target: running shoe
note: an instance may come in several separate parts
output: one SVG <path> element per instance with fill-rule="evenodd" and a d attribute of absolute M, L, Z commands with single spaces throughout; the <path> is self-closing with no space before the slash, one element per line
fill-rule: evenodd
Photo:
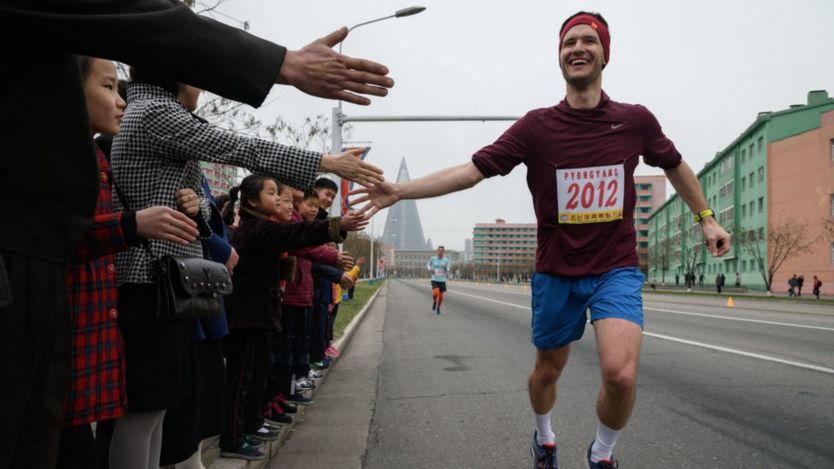
<path fill-rule="evenodd" d="M 436 302 L 433 302 L 432 305 L 432 311 L 435 311 L 436 309 Z"/>
<path fill-rule="evenodd" d="M 247 435 L 247 436 L 264 441 L 276 441 L 279 437 L 279 433 L 275 431 L 271 430 L 265 426 L 263 426 L 253 433 Z"/>
<path fill-rule="evenodd" d="M 243 443 L 240 447 L 230 451 L 226 450 L 226 451 L 221 450 L 220 456 L 226 458 L 231 458 L 251 460 L 262 460 L 266 459 L 265 454 L 258 449 L 251 446 L 245 443 Z"/>
<path fill-rule="evenodd" d="M 436 310 L 436 314 L 438 315 L 442 314 L 441 313 L 440 307 L 437 307 Z"/>
<path fill-rule="evenodd" d="M 337 348 L 333 346 L 330 346 L 326 349 L 325 354 L 330 357 L 333 358 L 340 357 L 341 353 Z"/>
<path fill-rule="evenodd" d="M 288 397 L 288 401 L 297 405 L 311 405 L 314 401 L 310 398 L 305 397 L 302 393 L 298 392 Z"/>
<path fill-rule="evenodd" d="M 537 437 L 537 431 L 534 431 L 531 443 L 530 444 L 530 451 L 534 464 L 533 469 L 558 469 L 557 456 L 557 449 L 555 443 L 549 443 L 542 445 L 538 444 Z"/>
<path fill-rule="evenodd" d="M 323 361 L 315 362 L 310 364 L 311 369 L 313 369 L 317 371 L 320 371 L 328 368 L 330 363 L 326 360 L 321 360 Z"/>
<path fill-rule="evenodd" d="M 618 461 L 611 455 L 610 459 L 605 460 L 601 460 L 597 462 L 591 462 L 591 451 L 595 440 L 592 441 L 588 448 L 587 453 L 587 459 L 590 469 L 618 469 Z"/>
<path fill-rule="evenodd" d="M 308 378 L 312 380 L 317 380 L 322 378 L 324 374 L 320 371 L 315 370 L 311 368 L 309 373 L 308 374 Z"/>

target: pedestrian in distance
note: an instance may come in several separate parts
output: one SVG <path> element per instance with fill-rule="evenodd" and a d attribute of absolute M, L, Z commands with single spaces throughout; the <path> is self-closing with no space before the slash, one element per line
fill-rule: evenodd
<path fill-rule="evenodd" d="M 356 203 L 369 202 L 358 211 L 372 214 L 401 200 L 433 197 L 473 187 L 485 178 L 510 173 L 516 165 L 527 165 L 527 179 L 537 218 L 538 240 L 535 277 L 532 282 L 532 337 L 536 350 L 536 362 L 528 381 L 530 402 L 536 418 L 530 446 L 535 468 L 558 467 L 556 437 L 551 427 L 550 413 L 556 401 L 556 384 L 569 358 L 571 342 L 581 339 L 586 327 L 588 308 L 597 339 L 602 381 L 597 404 L 599 423 L 586 455 L 590 469 L 612 468 L 618 466 L 612 450 L 632 411 L 636 396 L 637 367 L 642 335 L 643 317 L 641 289 L 646 277 L 639 271 L 633 215 L 637 201 L 633 174 L 641 154 L 645 163 L 662 168 L 672 185 L 693 212 L 695 222 L 700 224 L 710 254 L 722 257 L 730 248 L 730 237 L 714 218 L 714 211 L 709 208 L 697 178 L 669 139 L 665 137 L 656 119 L 646 107 L 613 101 L 602 89 L 602 74 L 610 59 L 610 37 L 607 23 L 600 14 L 580 12 L 567 19 L 560 29 L 558 41 L 558 63 L 566 82 L 566 98 L 555 106 L 533 110 L 516 122 L 493 144 L 477 151 L 470 161 L 405 183 L 386 183 L 353 191 Z"/>
<path fill-rule="evenodd" d="M 722 293 L 722 285 L 723 287 L 721 274 L 717 274 L 716 277 L 715 282 L 718 295 Z"/>
<path fill-rule="evenodd" d="M 798 279 L 796 274 L 794 274 L 788 281 L 788 296 L 791 297 L 795 297 L 796 295 L 796 288 L 798 284 Z"/>
<path fill-rule="evenodd" d="M 797 296 L 801 298 L 801 294 L 804 283 L 804 275 L 800 274 L 797 278 L 797 283 L 796 281 L 797 287 Z"/>
<path fill-rule="evenodd" d="M 813 293 L 816 297 L 816 299 L 820 299 L 820 291 L 822 284 L 821 280 L 815 275 L 813 278 Z"/>

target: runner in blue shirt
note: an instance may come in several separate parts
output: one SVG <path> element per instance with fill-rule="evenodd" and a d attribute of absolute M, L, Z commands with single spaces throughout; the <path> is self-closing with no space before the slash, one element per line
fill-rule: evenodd
<path fill-rule="evenodd" d="M 444 246 L 438 246 L 437 251 L 437 255 L 431 257 L 427 264 L 428 270 L 432 272 L 431 282 L 433 295 L 433 300 L 432 309 L 436 314 L 440 315 L 440 308 L 443 301 L 443 296 L 446 291 L 446 277 L 449 270 L 449 260 L 445 255 L 445 250 Z"/>

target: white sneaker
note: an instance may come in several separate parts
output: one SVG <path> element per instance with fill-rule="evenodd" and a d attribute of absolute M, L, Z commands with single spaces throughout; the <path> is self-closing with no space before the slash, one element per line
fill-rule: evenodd
<path fill-rule="evenodd" d="M 308 376 L 309 379 L 316 380 L 322 378 L 323 374 L 321 372 L 311 369 Z"/>
<path fill-rule="evenodd" d="M 300 379 L 296 381 L 296 384 L 295 389 L 303 391 L 312 389 L 316 386 L 309 379 L 305 378 L 300 378 Z"/>

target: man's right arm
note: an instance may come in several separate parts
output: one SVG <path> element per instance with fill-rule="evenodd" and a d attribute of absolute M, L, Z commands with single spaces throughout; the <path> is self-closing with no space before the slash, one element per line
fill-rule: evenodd
<path fill-rule="evenodd" d="M 356 199 L 351 201 L 351 205 L 370 202 L 357 211 L 358 214 L 368 213 L 368 217 L 400 200 L 407 199 L 419 199 L 439 196 L 471 188 L 483 180 L 485 176 L 471 161 L 461 165 L 444 169 L 424 177 L 406 182 L 394 184 L 384 182 L 373 187 L 358 189 L 350 194 L 361 195 Z"/>

